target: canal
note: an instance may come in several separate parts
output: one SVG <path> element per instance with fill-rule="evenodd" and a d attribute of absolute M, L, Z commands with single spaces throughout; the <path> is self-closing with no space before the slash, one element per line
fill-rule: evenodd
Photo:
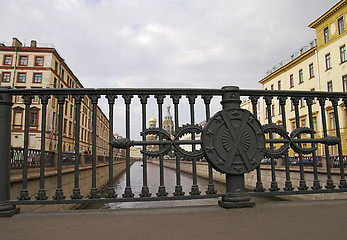
<path fill-rule="evenodd" d="M 102 209 L 113 209 L 136 208 L 168 207 L 169 206 L 189 206 L 196 205 L 217 204 L 218 199 L 215 198 L 211 199 L 181 200 L 167 201 L 133 202 L 121 202 L 102 204 L 90 204 L 84 207 L 86 209 L 93 209 L 97 208 Z M 143 169 L 141 161 L 137 161 L 130 167 L 131 185 L 132 191 L 136 198 L 141 193 L 143 181 L 142 176 Z M 159 187 L 159 166 L 149 162 L 147 166 L 148 178 L 148 186 L 153 198 L 155 198 Z M 173 192 L 175 191 L 176 179 L 176 170 L 164 167 L 164 180 L 167 193 L 168 191 L 168 196 L 173 196 Z M 118 197 L 121 198 L 126 185 L 126 175 L 125 172 L 115 179 L 115 191 Z M 192 175 L 190 174 L 181 172 L 181 184 L 186 196 L 191 191 L 192 179 Z M 208 179 L 198 177 L 197 182 L 202 195 L 204 194 L 208 187 Z M 215 182 L 215 189 L 220 193 L 225 192 L 225 184 L 217 182 Z M 102 193 L 103 196 L 106 193 Z"/>
<path fill-rule="evenodd" d="M 130 202 L 120 202 L 101 204 L 90 204 L 84 207 L 84 209 L 116 209 L 139 208 L 152 208 L 161 207 L 184 206 L 211 205 L 217 205 L 218 199 L 214 198 L 209 199 L 180 200 L 160 201 Z M 142 189 L 142 175 L 143 169 L 141 161 L 137 161 L 130 167 L 131 185 L 132 191 L 135 197 L 139 197 Z M 148 176 L 148 186 L 153 198 L 155 198 L 159 187 L 159 166 L 149 162 L 147 166 Z M 168 196 L 172 196 L 175 189 L 176 181 L 176 170 L 164 167 L 164 180 L 167 193 L 168 191 Z M 118 197 L 121 198 L 126 185 L 126 175 L 125 172 L 115 179 L 115 191 Z M 181 184 L 186 196 L 191 191 L 192 179 L 192 175 L 187 173 L 181 172 Z M 201 194 L 205 194 L 209 184 L 208 179 L 198 177 L 197 181 Z M 260 197 L 252 197 L 252 200 L 258 202 L 284 200 L 283 198 L 275 197 Z M 214 184 L 218 193 L 225 193 L 225 184 L 215 181 Z M 103 197 L 106 192 L 102 192 Z"/>

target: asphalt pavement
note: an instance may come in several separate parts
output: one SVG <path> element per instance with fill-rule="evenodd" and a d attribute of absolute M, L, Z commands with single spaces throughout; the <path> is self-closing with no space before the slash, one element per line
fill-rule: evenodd
<path fill-rule="evenodd" d="M 33 239 L 62 239 L 66 240 L 73 239 L 94 239 L 98 240 L 109 239 L 197 239 L 201 240 L 208 239 L 255 239 L 259 240 L 264 239 L 268 240 L 275 239 L 315 240 L 336 239 L 342 240 L 347 239 L 347 200 L 319 200 L 309 201 L 286 201 L 264 202 L 257 203 L 254 208 L 228 209 L 223 209 L 216 204 L 212 204 L 186 207 L 182 206 L 151 208 L 120 209 L 116 210 L 76 210 L 45 212 L 22 212 L 10 218 L 0 218 L 0 240 Z"/>

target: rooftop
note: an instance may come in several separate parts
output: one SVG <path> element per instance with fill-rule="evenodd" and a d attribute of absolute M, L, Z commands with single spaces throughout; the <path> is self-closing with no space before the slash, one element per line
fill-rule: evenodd
<path fill-rule="evenodd" d="M 0 41 L 0 47 L 20 47 L 43 48 L 54 48 L 54 45 L 51 43 L 37 43 L 37 41 L 35 40 L 31 40 L 30 43 L 27 43 L 25 39 L 24 43 L 23 43 L 16 38 L 14 37 L 12 42 L 13 43 L 9 42 Z"/>
<path fill-rule="evenodd" d="M 303 54 L 316 47 L 317 46 L 317 42 L 316 39 L 304 46 L 297 51 L 292 54 L 289 58 L 282 61 L 271 69 L 267 71 L 265 76 L 264 78 L 270 75 L 286 65 L 296 59 L 303 55 Z"/>

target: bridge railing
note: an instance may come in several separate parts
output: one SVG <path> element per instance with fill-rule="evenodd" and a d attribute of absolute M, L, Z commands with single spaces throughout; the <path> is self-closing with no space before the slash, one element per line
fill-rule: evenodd
<path fill-rule="evenodd" d="M 253 194 L 286 194 L 332 192 L 347 192 L 344 164 L 339 164 L 340 180 L 337 184 L 331 179 L 332 154 L 342 160 L 346 153 L 346 115 L 347 93 L 292 91 L 241 90 L 235 87 L 227 87 L 220 89 L 12 89 L 1 87 L 0 92 L 0 212 L 7 215 L 16 212 L 15 205 L 28 204 L 54 204 L 129 201 L 146 201 L 209 198 L 223 197 L 219 204 L 224 207 L 253 206 L 249 201 L 249 194 L 244 191 L 244 172 L 256 171 L 257 181 Z M 92 171 L 90 194 L 86 197 L 81 195 L 79 185 L 79 151 L 75 151 L 75 177 L 74 188 L 70 198 L 65 197 L 62 186 L 62 174 L 64 135 L 69 127 L 66 115 L 70 108 L 72 119 L 70 126 L 73 130 L 68 144 L 73 144 L 73 149 L 80 149 L 83 141 L 90 146 Z M 9 191 L 10 187 L 11 145 L 11 135 L 18 133 L 18 122 L 13 117 L 19 111 L 24 112 L 23 145 L 23 175 L 22 190 L 18 194 L 17 200 L 10 200 Z M 44 185 L 45 155 L 48 141 L 52 141 L 52 127 L 56 126 L 57 176 L 56 193 L 52 198 L 46 194 Z M 40 134 L 40 185 L 36 193 L 29 193 L 27 187 L 27 175 L 30 162 L 29 135 L 33 132 Z M 133 145 L 141 148 L 143 165 L 143 186 L 139 196 L 134 196 L 131 185 L 130 166 L 130 149 Z M 115 149 L 126 149 L 126 186 L 121 197 L 116 195 L 113 180 L 113 162 Z M 109 185 L 105 197 L 100 195 L 96 186 L 96 165 L 99 146 L 106 150 L 109 163 Z M 158 157 L 160 173 L 159 186 L 154 196 L 147 185 L 147 157 Z M 166 188 L 164 180 L 164 162 L 166 154 L 176 159 L 176 185 L 170 194 Z M 196 161 L 205 157 L 208 161 L 209 183 L 208 188 L 203 193 L 197 184 Z M 193 174 L 191 192 L 184 193 L 181 185 L 180 170 L 181 159 L 191 161 Z M 270 189 L 265 189 L 262 180 L 260 163 L 265 158 L 270 159 L 272 179 Z M 213 182 L 213 168 L 226 174 L 226 193 L 216 193 Z M 98 126 L 101 114 L 98 108 L 103 104 L 108 123 L 103 127 L 107 145 L 100 143 L 100 132 Z M 276 159 L 281 159 L 285 167 L 286 181 L 284 186 L 279 186 L 276 177 Z M 304 158 L 312 158 L 312 168 L 314 176 L 313 186 L 307 186 L 304 173 L 305 169 Z M 167 129 L 163 111 L 165 103 L 172 104 L 174 129 Z M 297 158 L 300 171 L 300 180 L 297 187 L 291 180 L 291 158 Z M 151 128 L 147 126 L 149 108 L 157 117 L 159 125 Z M 323 167 L 326 171 L 326 183 L 318 178 L 319 159 L 322 159 Z M 124 139 L 114 139 L 114 129 L 119 125 L 124 126 Z M 91 135 L 81 128 L 89 120 L 87 131 L 91 129 Z M 90 108 L 91 115 L 82 116 L 86 108 Z M 47 110 L 54 111 L 56 122 L 52 124 L 52 115 Z M 138 129 L 138 135 L 131 134 L 131 129 Z M 33 110 L 40 113 L 38 117 L 30 114 Z M 23 99 L 22 106 L 18 105 L 17 99 Z M 32 107 L 34 98 L 36 106 Z M 36 195 L 34 199 L 30 194 Z"/>
<path fill-rule="evenodd" d="M 24 156 L 24 148 L 18 147 L 12 147 L 11 150 L 11 161 L 10 159 L 11 165 L 11 169 L 21 169 L 23 168 Z M 27 167 L 32 168 L 39 168 L 40 164 L 41 150 L 37 149 L 28 149 Z M 44 160 L 44 166 L 47 167 L 53 167 L 54 165 L 54 152 L 50 151 L 46 151 L 44 155 L 45 155 Z"/>

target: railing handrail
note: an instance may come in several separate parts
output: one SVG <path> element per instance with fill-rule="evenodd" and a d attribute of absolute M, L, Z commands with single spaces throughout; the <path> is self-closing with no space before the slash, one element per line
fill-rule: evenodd
<path fill-rule="evenodd" d="M 156 94 L 169 95 L 173 94 L 186 95 L 195 94 L 199 95 L 203 95 L 208 94 L 216 96 L 220 96 L 228 90 L 224 89 L 218 89 L 196 88 L 143 88 L 139 89 L 135 88 L 62 88 L 36 88 L 14 89 L 9 88 L 8 92 L 12 95 L 28 94 L 51 95 L 58 95 L 62 94 L 77 95 L 83 93 L 83 95 L 92 95 L 96 94 L 103 95 L 137 95 L 148 94 L 152 95 Z M 337 92 L 315 91 L 293 90 L 279 90 L 245 89 L 240 89 L 239 92 L 241 96 L 282 96 L 305 97 L 338 97 L 343 98 L 347 97 L 347 92 Z"/>

